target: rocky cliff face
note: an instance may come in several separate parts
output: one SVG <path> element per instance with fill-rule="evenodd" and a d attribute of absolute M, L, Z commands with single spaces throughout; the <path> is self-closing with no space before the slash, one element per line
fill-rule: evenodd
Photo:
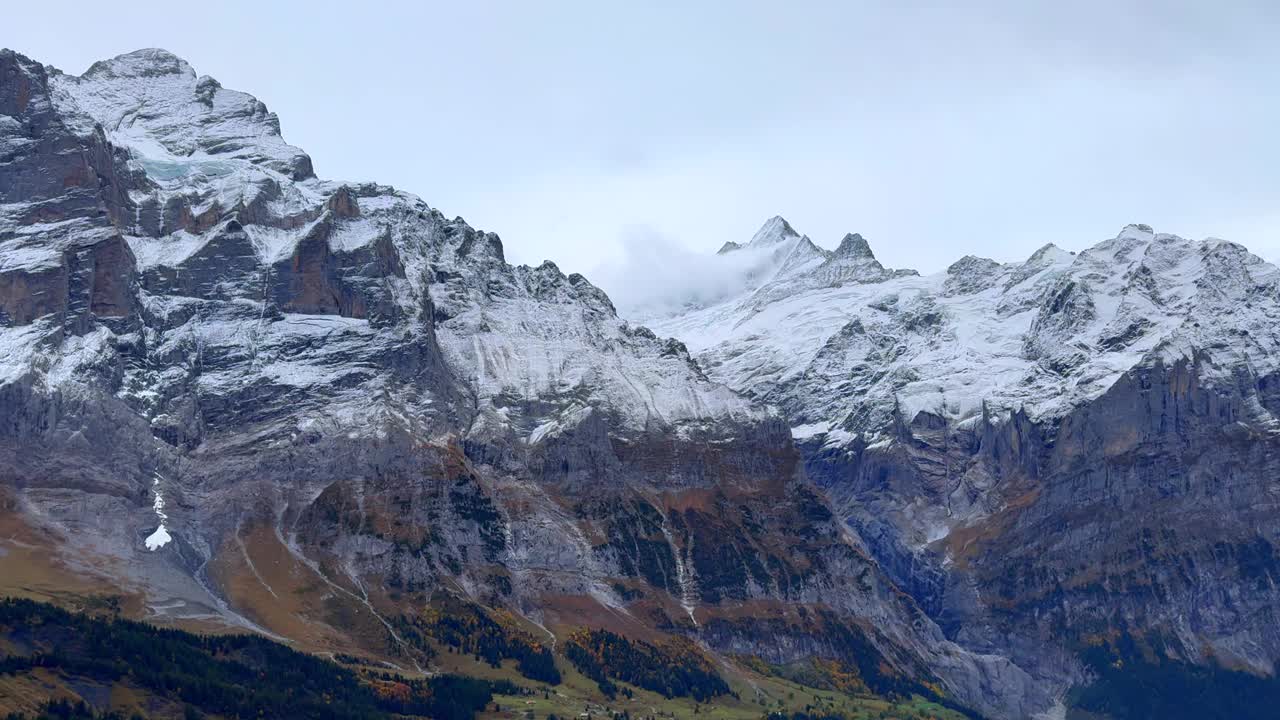
<path fill-rule="evenodd" d="M 1270 675 L 1280 654 L 1275 549 L 1280 527 L 1275 520 L 1276 385 L 1280 272 L 1237 245 L 1217 240 L 1195 242 L 1130 225 L 1117 236 L 1076 255 L 1048 245 L 1020 264 L 965 257 L 935 277 L 883 272 L 857 236 L 846 237 L 839 250 L 797 270 L 779 262 L 755 289 L 720 304 L 650 321 L 657 332 L 683 338 L 710 377 L 785 411 L 807 467 L 890 576 L 915 598 L 951 639 L 976 652 L 1003 654 L 1057 693 L 1092 676 L 1081 660 L 1083 650 L 1133 636 L 1159 661 L 1214 664 Z M 837 274 L 831 268 L 841 253 L 860 258 L 861 274 Z M 777 242 L 800 250 L 803 242 L 788 236 Z"/>
<path fill-rule="evenodd" d="M 987 714 L 1016 718 L 1049 705 L 1049 689 L 1005 657 L 971 652 L 952 641 L 871 557 L 874 547 L 842 522 L 811 483 L 784 417 L 708 378 L 683 345 L 619 318 L 606 295 L 578 274 L 506 264 L 501 241 L 390 187 L 321 181 L 305 154 L 283 142 L 277 118 L 252 96 L 228 90 L 165 51 L 143 50 L 96 64 L 76 78 L 7 51 L 0 54 L 0 506 L 34 594 L 107 589 L 130 597 L 138 615 L 160 622 L 237 624 L 319 650 L 356 650 L 407 668 L 431 665 L 405 625 L 440 591 L 511 611 L 552 638 L 578 625 L 693 636 L 711 650 L 786 662 L 817 655 L 867 663 L 900 689 L 930 685 Z M 787 257 L 797 268 L 820 261 L 839 279 L 906 278 L 876 264 L 862 242 L 831 255 L 812 246 Z"/>

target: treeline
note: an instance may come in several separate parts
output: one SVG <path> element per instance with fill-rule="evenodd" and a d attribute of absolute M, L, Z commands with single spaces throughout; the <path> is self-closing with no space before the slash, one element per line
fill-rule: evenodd
<path fill-rule="evenodd" d="M 0 656 L 0 675 L 22 674 L 41 668 L 63 676 L 85 678 L 104 683 L 124 682 L 190 708 L 196 714 L 211 713 L 230 718 L 333 718 L 353 720 L 379 720 L 393 714 L 457 720 L 469 720 L 492 699 L 494 693 L 517 694 L 522 691 L 513 684 L 453 676 L 438 676 L 423 680 L 409 680 L 388 674 L 362 676 L 342 666 L 254 635 L 197 635 L 120 619 L 101 619 L 70 613 L 50 605 L 24 600 L 0 600 L 0 637 L 21 636 L 30 654 Z M 45 713 L 79 711 L 60 706 Z"/>
<path fill-rule="evenodd" d="M 1275 718 L 1280 710 L 1280 678 L 1259 676 L 1217 665 L 1195 665 L 1168 658 L 1164 642 L 1159 638 L 1137 638 L 1125 631 L 1114 641 L 1088 647 L 1080 655 L 1095 677 L 1092 683 L 1073 692 L 1069 703 L 1075 708 L 1121 720 L 1160 718 L 1168 720 L 1259 720 Z"/>
<path fill-rule="evenodd" d="M 419 615 L 403 615 L 396 620 L 397 630 L 404 637 L 418 646 L 426 647 L 425 638 L 429 637 L 452 647 L 462 653 L 470 654 L 496 668 L 505 659 L 516 659 L 518 673 L 530 679 L 554 685 L 561 683 L 561 676 L 550 649 L 516 626 L 514 620 L 505 617 L 501 623 L 482 607 L 444 592 L 438 592 L 432 597 L 430 606 Z"/>
<path fill-rule="evenodd" d="M 34 716 L 18 713 L 10 713 L 5 716 L 5 720 L 126 720 L 125 716 L 116 712 L 99 713 L 82 701 L 75 703 L 64 700 L 48 701 L 40 712 Z"/>
<path fill-rule="evenodd" d="M 582 673 L 596 682 L 604 694 L 611 699 L 616 696 L 617 687 L 611 680 L 620 680 L 669 697 L 692 697 L 699 701 L 730 693 L 730 689 L 706 656 L 688 638 L 676 637 L 657 645 L 638 640 L 632 640 L 606 630 L 579 629 L 574 631 L 564 644 L 565 657 Z"/>
<path fill-rule="evenodd" d="M 890 662 L 871 640 L 867 631 L 855 624 L 846 622 L 827 609 L 805 611 L 803 624 L 779 618 L 739 619 L 712 618 L 703 625 L 705 635 L 712 638 L 748 637 L 761 642 L 797 634 L 810 637 L 820 637 L 839 661 L 811 660 L 806 668 L 776 666 L 761 662 L 755 669 L 806 685 L 854 693 L 867 691 L 890 700 L 908 698 L 917 695 L 961 714 L 971 713 L 946 695 L 928 668 L 922 665 L 900 669 Z"/>

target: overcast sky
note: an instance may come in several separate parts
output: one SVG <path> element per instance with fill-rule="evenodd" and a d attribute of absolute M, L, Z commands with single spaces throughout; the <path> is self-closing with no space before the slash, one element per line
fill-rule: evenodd
<path fill-rule="evenodd" d="M 322 177 L 390 183 L 503 238 L 510 260 L 533 263 L 551 257 L 563 268 L 619 283 L 618 265 L 671 249 L 711 253 L 726 240 L 745 241 L 767 217 L 779 213 L 821 245 L 833 247 L 845 232 L 862 232 L 885 265 L 937 271 L 965 253 L 1020 260 L 1048 241 L 1077 250 L 1114 235 L 1128 221 L 1193 238 L 1216 236 L 1239 241 L 1270 260 L 1280 258 L 1280 2 L 720 2 L 304 3 L 257 2 L 21 2 L 6 8 L 0 43 L 77 75 L 96 60 L 143 47 L 164 47 L 229 87 L 253 93 L 279 114 L 286 139 L 310 153 Z"/>

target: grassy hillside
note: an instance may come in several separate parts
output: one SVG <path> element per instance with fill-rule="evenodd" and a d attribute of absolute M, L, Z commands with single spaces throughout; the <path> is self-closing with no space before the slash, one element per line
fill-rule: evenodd
<path fill-rule="evenodd" d="M 494 689 L 511 694 L 520 692 L 513 684 L 447 675 L 415 680 L 376 672 L 362 674 L 254 635 L 197 635 L 117 618 L 102 618 L 73 613 L 31 600 L 0 600 L 0 702 L 14 705 L 3 709 L 13 713 L 52 712 L 49 702 L 85 703 L 96 711 L 155 717 L 328 718 L 371 720 L 398 715 L 466 720 L 491 701 Z"/>

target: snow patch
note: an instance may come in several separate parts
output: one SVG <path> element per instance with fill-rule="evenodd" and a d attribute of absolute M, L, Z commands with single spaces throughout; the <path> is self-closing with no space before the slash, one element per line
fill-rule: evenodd
<path fill-rule="evenodd" d="M 153 486 L 154 499 L 153 504 L 153 510 L 159 520 L 158 528 L 145 539 L 145 546 L 150 551 L 155 551 L 167 545 L 172 539 L 165 525 L 168 518 L 164 511 L 165 504 L 160 486 L 161 477 L 158 473 L 154 475 Z"/>
<path fill-rule="evenodd" d="M 801 440 L 807 439 L 825 433 L 830 429 L 830 422 L 818 422 L 795 426 L 791 428 L 792 439 Z"/>

